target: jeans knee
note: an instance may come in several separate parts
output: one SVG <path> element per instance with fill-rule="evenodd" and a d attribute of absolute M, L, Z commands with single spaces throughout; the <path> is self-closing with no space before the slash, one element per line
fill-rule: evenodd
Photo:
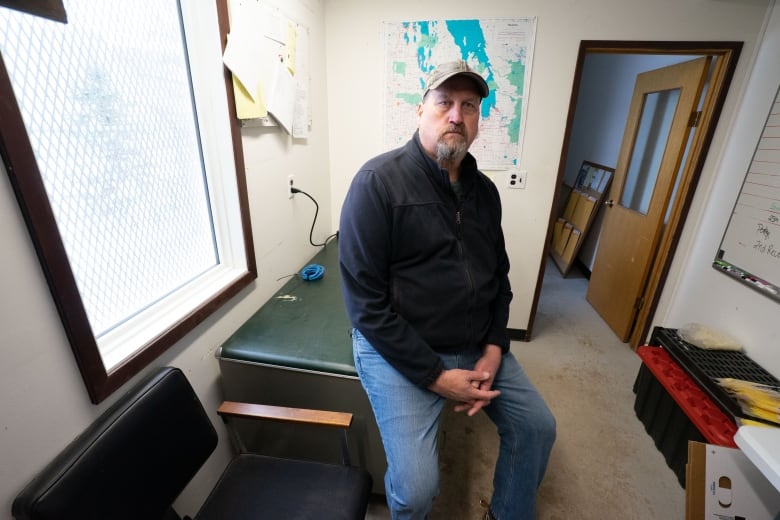
<path fill-rule="evenodd" d="M 555 417 L 550 410 L 545 406 L 535 408 L 533 413 L 520 418 L 516 418 L 512 421 L 512 425 L 508 429 L 504 430 L 518 445 L 529 445 L 539 447 L 543 452 L 550 450 L 557 436 L 557 425 Z M 499 428 L 499 432 L 503 431 Z"/>
<path fill-rule="evenodd" d="M 405 478 L 401 477 L 402 481 L 398 483 L 388 483 L 388 499 L 391 503 L 391 508 L 396 511 L 402 511 L 408 513 L 413 513 L 411 517 L 416 518 L 415 514 L 426 514 L 430 511 L 433 502 L 439 491 L 438 480 L 434 479 L 422 480 L 414 478 Z"/>
<path fill-rule="evenodd" d="M 540 423 L 540 428 L 543 432 L 543 436 L 552 440 L 554 440 L 557 434 L 557 422 L 553 414 L 548 409 L 544 419 Z"/>
<path fill-rule="evenodd" d="M 533 423 L 535 428 L 535 433 L 538 443 L 543 446 L 551 447 L 555 440 L 557 435 L 557 423 L 555 417 L 549 409 L 545 407 L 542 412 L 538 413 L 536 419 Z"/>

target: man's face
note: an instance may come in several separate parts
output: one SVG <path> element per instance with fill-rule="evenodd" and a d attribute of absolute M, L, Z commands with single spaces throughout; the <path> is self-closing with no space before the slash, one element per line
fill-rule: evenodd
<path fill-rule="evenodd" d="M 419 105 L 417 109 L 420 140 L 425 150 L 439 161 L 460 161 L 465 155 L 478 133 L 481 98 L 473 81 L 467 78 L 457 76 L 445 82 L 438 88 L 429 92 L 424 102 Z"/>

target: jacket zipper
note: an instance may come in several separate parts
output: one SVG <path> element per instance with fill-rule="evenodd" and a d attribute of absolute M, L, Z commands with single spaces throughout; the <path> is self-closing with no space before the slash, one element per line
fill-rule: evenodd
<path fill-rule="evenodd" d="M 472 321 L 471 319 L 473 314 L 475 294 L 473 279 L 464 248 L 463 237 L 461 229 L 462 223 L 461 205 L 458 200 L 456 208 L 455 219 L 457 232 L 456 233 L 460 255 L 463 265 L 469 292 L 469 300 L 470 300 L 467 317 L 468 343 L 473 343 L 474 339 L 475 341 Z"/>

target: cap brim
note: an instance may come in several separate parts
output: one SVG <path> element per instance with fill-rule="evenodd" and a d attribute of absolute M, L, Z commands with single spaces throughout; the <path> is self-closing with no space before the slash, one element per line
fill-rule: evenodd
<path fill-rule="evenodd" d="M 478 92 L 483 99 L 489 96 L 489 88 L 486 82 L 482 76 L 474 72 L 466 71 L 453 71 L 452 73 L 444 74 L 441 77 L 430 83 L 425 91 L 425 94 L 431 90 L 437 89 L 447 81 L 457 76 L 464 76 L 473 80 Z"/>

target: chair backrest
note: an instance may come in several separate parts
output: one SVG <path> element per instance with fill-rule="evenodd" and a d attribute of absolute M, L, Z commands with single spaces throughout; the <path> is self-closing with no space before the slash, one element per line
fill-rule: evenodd
<path fill-rule="evenodd" d="M 106 411 L 35 477 L 15 499 L 11 510 L 16 520 L 87 520 L 160 519 L 172 514 L 171 505 L 217 445 L 217 434 L 192 387 L 179 369 L 167 367 L 155 371 L 137 384 Z"/>

